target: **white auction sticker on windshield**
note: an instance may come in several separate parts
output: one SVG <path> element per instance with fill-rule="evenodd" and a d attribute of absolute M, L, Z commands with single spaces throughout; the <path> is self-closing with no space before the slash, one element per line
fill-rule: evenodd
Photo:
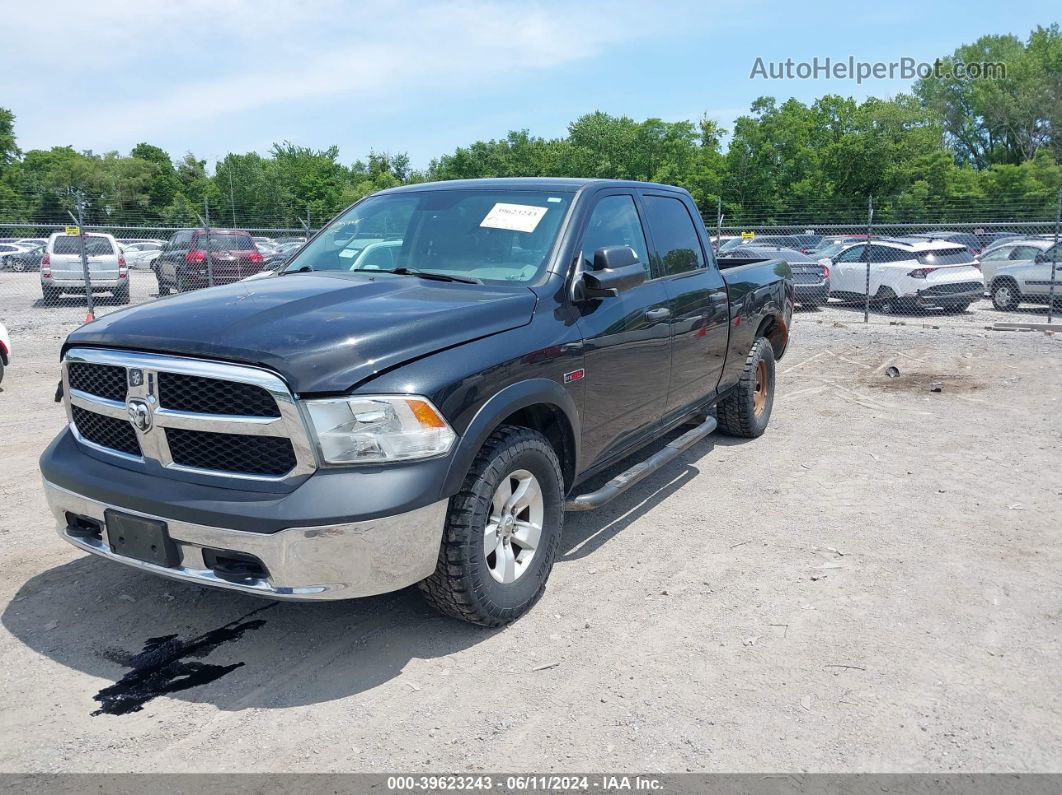
<path fill-rule="evenodd" d="M 533 232 L 549 208 L 507 203 L 496 203 L 481 222 L 480 227 L 500 229 L 529 233 Z"/>

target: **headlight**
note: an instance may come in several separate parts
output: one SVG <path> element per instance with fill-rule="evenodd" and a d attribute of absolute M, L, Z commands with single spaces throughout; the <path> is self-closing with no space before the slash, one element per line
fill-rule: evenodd
<path fill-rule="evenodd" d="M 416 460 L 446 454 L 457 436 L 436 408 L 425 398 L 413 396 L 368 396 L 307 401 L 306 405 L 323 459 L 334 464 L 369 463 Z"/>

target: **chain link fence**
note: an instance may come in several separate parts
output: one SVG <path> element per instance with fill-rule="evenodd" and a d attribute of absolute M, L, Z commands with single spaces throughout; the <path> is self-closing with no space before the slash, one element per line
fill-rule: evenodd
<path fill-rule="evenodd" d="M 959 220 L 930 222 L 902 221 L 875 222 L 873 201 L 868 199 L 864 223 L 769 223 L 727 224 L 721 211 L 712 223 L 714 244 L 724 265 L 768 256 L 781 258 L 792 265 L 799 308 L 826 313 L 829 319 L 865 322 L 904 323 L 908 321 L 961 326 L 975 323 L 993 327 L 1057 322 L 1062 311 L 1062 249 L 1059 245 L 1062 191 L 1052 217 L 1031 221 L 1016 200 L 1000 201 L 1019 217 L 1006 221 L 955 202 L 946 209 Z"/>
<path fill-rule="evenodd" d="M 783 212 L 742 205 L 736 215 L 748 220 L 738 225 L 727 220 L 721 200 L 717 214 L 705 218 L 724 266 L 765 257 L 785 259 L 793 269 L 800 316 L 815 313 L 816 319 L 842 322 L 921 323 L 953 326 L 1052 323 L 1062 314 L 1062 253 L 1058 244 L 1061 197 L 1048 218 L 1044 199 L 1013 196 L 998 198 L 999 216 L 984 207 L 984 200 L 951 203 L 925 212 L 932 220 L 892 219 L 893 209 L 882 211 L 887 220 L 876 220 L 871 199 L 861 209 L 853 203 L 843 209 L 806 207 Z M 193 224 L 183 226 L 136 223 L 135 213 L 123 211 L 123 224 L 80 223 L 77 207 L 51 213 L 47 221 L 28 219 L 0 223 L 0 322 L 34 328 L 52 317 L 67 321 L 179 292 L 229 283 L 281 267 L 314 232 L 308 210 L 297 226 L 290 226 L 291 211 L 275 218 L 226 206 L 223 219 L 211 218 L 211 207 L 205 201 Z"/>

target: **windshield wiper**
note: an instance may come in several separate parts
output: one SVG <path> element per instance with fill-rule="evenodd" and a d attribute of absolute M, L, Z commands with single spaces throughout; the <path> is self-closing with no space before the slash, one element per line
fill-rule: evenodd
<path fill-rule="evenodd" d="M 353 269 L 353 272 L 386 273 L 415 276 L 425 279 L 470 284 L 482 284 L 483 282 L 477 278 L 457 276 L 443 273 L 424 271 L 412 268 L 404 267 L 390 269 L 375 269 L 361 268 Z"/>
<path fill-rule="evenodd" d="M 280 271 L 279 275 L 284 275 L 296 273 L 301 273 L 312 272 L 313 268 L 309 265 L 305 265 L 293 270 L 286 270 Z"/>

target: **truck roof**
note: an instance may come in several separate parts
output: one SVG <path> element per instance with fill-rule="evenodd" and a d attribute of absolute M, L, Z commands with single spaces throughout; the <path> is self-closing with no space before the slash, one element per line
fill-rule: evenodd
<path fill-rule="evenodd" d="M 687 193 L 683 189 L 668 185 L 637 181 L 589 178 L 535 177 L 509 177 L 507 178 L 487 178 L 452 180 L 413 184 L 396 187 L 380 192 L 385 193 L 408 192 L 429 189 L 463 190 L 506 189 L 576 191 L 592 186 L 603 185 L 619 187 L 651 188 L 676 192 Z"/>

